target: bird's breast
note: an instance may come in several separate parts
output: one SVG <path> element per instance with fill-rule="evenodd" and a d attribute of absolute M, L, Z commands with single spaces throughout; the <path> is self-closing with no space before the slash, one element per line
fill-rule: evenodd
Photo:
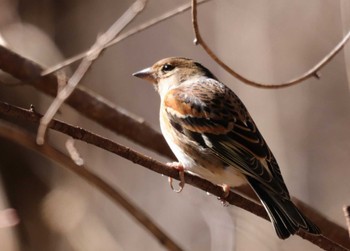
<path fill-rule="evenodd" d="M 220 185 L 224 184 L 232 186 L 238 186 L 247 182 L 246 181 L 242 174 L 238 172 L 236 168 L 228 166 L 217 157 L 208 149 L 204 149 L 191 141 L 171 124 L 165 109 L 161 106 L 160 113 L 160 125 L 163 136 L 176 157 L 188 172 L 206 179 L 216 184 Z"/>

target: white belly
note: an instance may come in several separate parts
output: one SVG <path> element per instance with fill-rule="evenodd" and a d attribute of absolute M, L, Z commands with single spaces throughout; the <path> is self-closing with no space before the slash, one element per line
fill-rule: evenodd
<path fill-rule="evenodd" d="M 162 133 L 166 141 L 174 154 L 180 163 L 182 164 L 186 171 L 194 175 L 196 175 L 210 181 L 215 184 L 220 185 L 227 185 L 233 187 L 248 183 L 244 177 L 236 168 L 228 166 L 224 167 L 223 163 L 216 157 L 210 154 L 205 152 L 197 154 L 197 161 L 194 160 L 193 156 L 188 154 L 177 144 L 173 137 L 172 133 L 165 129 L 169 125 L 166 125 L 166 121 L 162 120 L 162 115 L 161 113 L 160 125 Z M 198 164 L 198 156 L 200 156 L 201 164 Z"/>

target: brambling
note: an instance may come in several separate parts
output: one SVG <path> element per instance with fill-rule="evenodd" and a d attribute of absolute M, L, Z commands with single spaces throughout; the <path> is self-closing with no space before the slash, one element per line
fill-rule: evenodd
<path fill-rule="evenodd" d="M 313 234 L 320 234 L 320 230 L 308 218 L 303 215 L 293 203 L 283 179 L 277 162 L 244 105 L 234 92 L 222 83 L 206 68 L 199 63 L 187 58 L 172 57 L 161 60 L 150 67 L 133 74 L 135 76 L 149 81 L 153 83 L 161 98 L 160 115 L 160 124 L 162 133 L 178 160 L 179 164 L 174 163 L 170 165 L 180 170 L 181 184 L 182 188 L 184 184 L 183 170 L 192 174 L 199 176 L 223 187 L 226 192 L 232 187 L 248 183 L 255 192 L 266 210 L 279 238 L 285 239 L 294 234 L 300 229 Z"/>

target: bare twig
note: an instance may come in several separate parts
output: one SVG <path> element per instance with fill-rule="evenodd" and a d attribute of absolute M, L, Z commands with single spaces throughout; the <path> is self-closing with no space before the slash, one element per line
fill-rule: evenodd
<path fill-rule="evenodd" d="M 67 77 L 64 71 L 59 71 L 55 74 L 57 74 L 57 95 L 61 92 L 66 85 L 68 81 L 67 82 Z"/>
<path fill-rule="evenodd" d="M 104 49 L 105 45 L 112 41 L 144 8 L 146 4 L 147 0 L 136 0 L 116 22 L 103 34 L 99 36 L 96 42 L 92 47 L 86 57 L 82 61 L 66 85 L 58 92 L 57 97 L 53 101 L 45 114 L 42 119 L 40 125 L 38 129 L 37 139 L 37 143 L 41 145 L 44 141 L 45 133 L 47 126 L 54 116 L 60 107 L 65 101 L 72 93 L 75 89 L 78 84 L 84 76 L 95 60 L 97 59 Z"/>
<path fill-rule="evenodd" d="M 110 130 L 162 155 L 173 159 L 175 158 L 173 154 L 161 134 L 155 130 L 141 118 L 134 115 L 122 108 L 117 106 L 96 93 L 82 86 L 78 86 L 77 88 L 68 99 L 66 103 L 83 115 Z M 0 68 L 14 77 L 22 81 L 31 85 L 40 91 L 51 96 L 56 96 L 57 92 L 57 78 L 53 73 L 44 77 L 39 77 L 43 69 L 37 64 L 0 45 Z"/>
<path fill-rule="evenodd" d="M 114 153 L 135 163 L 143 166 L 158 173 L 180 180 L 178 171 L 177 170 L 124 146 L 90 132 L 81 128 L 72 126 L 63 122 L 53 119 L 49 126 L 55 130 L 66 134 L 74 138 L 94 145 L 110 152 Z M 345 229 L 330 221 L 319 213 L 301 202 L 297 200 L 297 204 L 310 219 L 316 223 L 321 229 L 324 235 L 318 236 L 314 236 L 300 231 L 298 235 L 305 239 L 326 250 L 337 250 L 341 251 L 350 250 L 350 244 L 348 240 L 348 234 Z M 231 191 L 226 199 L 228 203 L 244 209 L 258 216 L 268 220 L 266 212 L 262 206 Z M 40 115 L 29 110 L 22 109 L 2 102 L 0 102 L 0 114 L 38 124 L 40 120 Z M 196 176 L 185 173 L 185 179 L 186 183 L 197 187 L 218 197 L 224 196 L 224 192 L 222 188 Z M 248 193 L 246 187 L 236 188 L 246 194 Z"/>
<path fill-rule="evenodd" d="M 23 130 L 19 129 L 15 126 L 3 123 L 0 123 L 0 136 L 1 138 L 10 140 L 29 149 L 33 150 L 56 162 L 61 166 L 71 171 L 95 187 L 110 198 L 112 200 L 122 207 L 129 213 L 150 232 L 151 232 L 158 241 L 169 250 L 176 251 L 183 250 L 153 222 L 151 218 L 144 213 L 141 209 L 134 205 L 120 192 L 109 184 L 93 173 L 86 167 L 77 166 L 70 158 L 47 144 L 43 146 L 36 146 L 34 137 Z"/>
<path fill-rule="evenodd" d="M 192 4 L 188 3 L 181 6 L 175 9 L 165 13 L 142 24 L 120 35 L 104 46 L 104 50 L 105 49 L 122 41 L 140 32 L 149 28 L 150 27 L 167 20 L 190 9 Z M 70 65 L 75 62 L 85 57 L 90 53 L 91 49 L 86 51 L 72 57 L 43 71 L 41 74 L 43 76 L 50 74 Z M 211 0 L 199 0 L 198 5 L 209 1 Z"/>
<path fill-rule="evenodd" d="M 349 237 L 350 235 L 350 206 L 344 206 L 343 209 L 344 215 L 346 220 L 347 228 L 348 226 Z"/>
<path fill-rule="evenodd" d="M 210 48 L 206 43 L 202 37 L 200 33 L 199 28 L 197 17 L 197 0 L 192 0 L 192 23 L 195 37 L 194 42 L 196 45 L 199 44 L 211 58 L 225 70 L 230 74 L 244 83 L 258 88 L 275 89 L 287 87 L 298 84 L 307 79 L 313 77 L 320 78 L 319 71 L 329 62 L 333 59 L 350 39 L 350 30 L 346 35 L 329 53 L 314 66 L 310 69 L 304 73 L 297 77 L 285 82 L 273 84 L 257 82 L 246 78 L 234 70 L 222 61 Z"/>

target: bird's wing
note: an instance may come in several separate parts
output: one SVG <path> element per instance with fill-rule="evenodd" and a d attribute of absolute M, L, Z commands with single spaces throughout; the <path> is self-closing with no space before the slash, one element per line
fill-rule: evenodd
<path fill-rule="evenodd" d="M 280 194 L 284 197 L 289 198 L 289 194 L 282 177 L 277 163 L 274 157 L 245 107 L 238 97 L 227 87 L 221 83 L 213 79 L 203 79 L 196 82 L 182 84 L 178 87 L 169 91 L 165 96 L 163 100 L 167 115 L 173 127 L 189 139 L 202 147 L 210 149 L 216 156 L 229 165 L 236 167 L 244 174 L 253 178 L 261 183 L 272 192 Z"/>

